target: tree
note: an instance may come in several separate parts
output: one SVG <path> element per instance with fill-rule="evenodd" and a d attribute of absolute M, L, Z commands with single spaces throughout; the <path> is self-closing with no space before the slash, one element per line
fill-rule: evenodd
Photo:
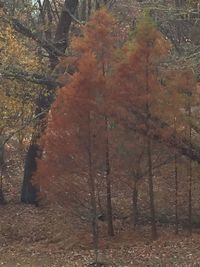
<path fill-rule="evenodd" d="M 194 93 L 195 83 L 194 76 L 192 72 L 193 71 L 191 71 L 187 70 L 183 71 L 184 77 L 181 82 L 185 81 L 184 85 L 182 84 L 182 89 L 185 96 L 185 111 L 187 119 L 187 126 L 186 124 L 187 130 L 187 135 L 189 139 L 190 143 L 190 147 L 192 144 L 192 137 L 193 139 L 192 132 L 192 127 L 191 123 L 192 119 L 192 105 L 195 105 L 195 98 L 196 98 Z M 193 178 L 192 161 L 190 158 L 188 161 L 188 226 L 189 232 L 191 235 L 192 231 L 192 190 Z"/>
<path fill-rule="evenodd" d="M 62 10 L 59 17 L 55 32 L 55 36 L 54 40 L 50 40 L 41 38 L 40 35 L 34 33 L 29 29 L 17 20 L 13 18 L 11 21 L 14 28 L 26 36 L 32 39 L 38 43 L 42 49 L 43 49 L 48 53 L 52 72 L 55 67 L 59 61 L 59 56 L 65 55 L 65 51 L 68 45 L 68 36 L 72 20 L 72 16 L 70 14 L 74 14 L 78 4 L 78 0 L 74 1 L 66 0 L 64 3 Z M 45 116 L 43 112 L 44 111 L 48 112 L 49 109 L 54 97 L 55 93 L 55 85 L 49 84 L 47 89 L 47 93 L 44 89 L 44 93 L 40 95 L 39 99 L 37 100 L 36 109 L 35 115 L 42 114 L 39 118 L 39 122 L 37 128 L 39 132 L 35 133 L 27 155 L 22 189 L 21 202 L 28 203 L 32 204 L 36 202 L 35 193 L 34 193 L 36 189 L 33 187 L 31 182 L 33 171 L 32 173 L 32 168 L 28 167 L 36 160 L 35 157 L 38 153 L 41 153 L 39 148 L 37 145 L 38 139 L 45 127 L 44 124 Z M 40 15 L 44 19 L 42 11 L 44 7 L 40 10 Z M 25 192 L 33 192 L 33 194 L 25 194 Z M 50 35 L 46 33 L 46 38 L 50 36 Z M 41 23 L 45 23 L 43 19 Z M 48 16 L 48 21 L 50 18 Z M 50 43 L 53 42 L 53 44 Z"/>
<path fill-rule="evenodd" d="M 188 68 L 180 69 L 170 71 L 167 76 L 167 85 L 166 103 L 167 103 L 165 112 L 163 112 L 165 119 L 172 122 L 170 123 L 174 125 L 174 135 L 180 135 L 180 134 L 188 136 L 190 145 L 192 141 L 192 127 L 191 123 L 192 119 L 192 106 L 196 105 L 194 96 L 195 80 L 192 71 Z M 192 160 L 189 158 L 187 170 L 188 168 L 188 223 L 189 231 L 191 234 L 192 228 L 192 174 Z M 176 150 L 174 152 L 174 161 L 175 189 L 175 206 L 176 228 L 176 233 L 178 233 L 178 179 L 178 167 L 177 160 L 178 154 Z"/>
<path fill-rule="evenodd" d="M 152 234 L 153 240 L 157 237 L 154 202 L 152 162 L 152 150 L 151 121 L 153 116 L 159 107 L 159 100 L 162 94 L 162 86 L 159 80 L 159 72 L 158 67 L 163 57 L 166 57 L 169 52 L 170 46 L 169 42 L 164 37 L 155 27 L 153 23 L 149 17 L 143 17 L 138 23 L 136 30 L 134 42 L 131 44 L 127 45 L 124 51 L 125 56 L 121 60 L 119 64 L 116 79 L 118 84 L 120 100 L 126 111 L 132 115 L 126 115 L 133 119 L 137 109 L 143 115 L 143 119 L 136 122 L 139 128 L 143 129 L 146 136 L 146 149 L 148 169 L 149 197 L 151 217 Z"/>
<path fill-rule="evenodd" d="M 63 69 L 56 68 L 61 58 L 67 56 L 68 52 L 66 49 L 69 43 L 70 39 L 68 35 L 70 28 L 72 22 L 80 24 L 76 17 L 77 13 L 75 11 L 78 5 L 78 1 L 65 0 L 61 5 L 56 4 L 56 1 L 38 1 L 34 6 L 32 1 L 18 1 L 11 1 L 1 4 L 1 20 L 12 27 L 18 33 L 18 38 L 24 40 L 29 51 L 35 50 L 40 56 L 40 61 L 44 64 L 45 68 L 41 70 L 30 70 L 26 68 L 19 68 L 18 64 L 10 65 L 5 68 L 2 65 L 0 69 L 2 79 L 9 79 L 17 81 L 23 81 L 25 87 L 29 81 L 27 88 L 31 82 L 47 87 L 40 95 L 38 99 L 34 102 L 36 112 L 35 116 L 40 122 L 45 118 L 43 111 L 48 110 L 55 96 L 55 87 L 62 86 L 62 82 L 56 81 L 60 70 L 63 74 Z M 158 21 L 160 28 L 168 37 L 177 48 L 177 41 L 173 42 L 176 36 L 176 31 L 174 31 L 174 20 L 179 21 L 181 10 L 170 9 L 166 7 L 167 12 L 160 10 L 159 5 L 154 14 Z M 182 29 L 188 29 L 188 25 L 192 22 L 194 30 L 192 34 L 192 43 L 187 41 L 191 31 L 187 31 L 187 38 L 184 37 L 184 50 L 183 57 L 179 58 L 179 62 L 185 59 L 185 55 L 195 67 L 197 64 L 198 53 L 195 52 L 199 41 L 193 41 L 199 35 L 194 33 L 198 30 L 198 24 L 192 16 L 188 17 L 190 12 L 186 9 L 187 17 L 183 22 L 187 27 L 182 27 Z M 132 13 L 130 7 L 139 10 L 139 6 L 132 3 L 132 1 L 82 1 L 80 2 L 96 3 L 95 9 L 100 4 L 107 4 L 109 8 L 112 6 L 117 14 L 122 13 L 122 19 L 123 23 L 128 18 L 131 20 Z M 199 148 L 197 144 L 191 149 L 188 145 L 188 140 L 183 140 L 182 144 L 175 139 L 172 146 L 176 143 L 176 147 L 180 152 L 193 159 L 200 161 Z M 22 200 L 27 203 L 36 202 L 31 198 L 24 198 L 22 193 Z M 31 175 L 26 169 L 24 179 L 31 181 Z M 168 12 L 172 11 L 173 19 L 168 24 Z M 197 3 L 191 2 L 189 3 L 196 11 L 197 7 Z M 37 138 L 34 138 L 39 134 L 35 134 L 32 143 L 37 143 Z M 37 122 L 39 133 L 41 133 L 40 126 L 41 123 Z M 191 48 L 190 52 L 187 48 L 189 44 Z M 67 71 L 73 73 L 69 67 Z M 26 163 L 29 159 L 29 154 L 28 154 Z M 31 186 L 31 182 L 25 183 Z M 186 34 L 182 32 L 182 37 Z M 128 27 L 123 27 L 124 30 Z M 25 7 L 26 12 L 23 11 Z M 182 44 L 179 45 L 183 48 Z M 43 115 L 38 117 L 42 113 Z M 170 4 L 166 1 L 164 2 Z"/>
<path fill-rule="evenodd" d="M 73 47 L 78 51 L 84 55 L 86 52 L 90 51 L 96 55 L 97 59 L 98 69 L 99 67 L 102 77 L 102 85 L 99 89 L 99 100 L 101 107 L 101 112 L 103 116 L 103 124 L 100 130 L 104 132 L 103 140 L 105 152 L 105 169 L 106 187 L 107 209 L 108 234 L 113 237 L 114 233 L 112 215 L 111 190 L 111 182 L 109 146 L 109 120 L 108 116 L 109 108 L 108 110 L 109 100 L 109 85 L 110 87 L 109 78 L 109 74 L 112 69 L 112 63 L 114 55 L 116 43 L 116 39 L 114 30 L 115 28 L 115 21 L 113 17 L 107 13 L 106 9 L 101 9 L 93 19 L 87 25 L 84 38 L 77 38 L 73 44 Z"/>
<path fill-rule="evenodd" d="M 173 132 L 175 136 L 179 136 L 183 134 L 185 126 L 184 121 L 184 115 L 182 111 L 184 106 L 184 94 L 185 82 L 186 82 L 185 78 L 187 79 L 184 71 L 176 68 L 176 66 L 171 67 L 173 68 L 165 72 L 163 77 L 163 81 L 165 89 L 165 94 L 161 116 L 164 120 L 168 122 L 173 128 Z M 180 155 L 176 149 L 172 149 L 173 156 L 174 160 L 174 174 L 175 196 L 174 207 L 175 219 L 175 234 L 178 234 L 179 230 L 179 217 L 178 206 L 179 202 L 178 198 L 179 186 L 179 171 L 178 173 L 179 165 L 179 159 Z M 163 137 L 165 134 L 163 132 Z"/>
<path fill-rule="evenodd" d="M 93 240 L 95 251 L 95 259 L 97 260 L 98 239 L 95 180 L 93 165 L 93 134 L 92 123 L 95 111 L 94 106 L 95 88 L 99 85 L 95 78 L 99 75 L 94 54 L 88 53 L 79 60 L 78 66 L 79 72 L 72 77 L 69 85 L 59 90 L 56 100 L 52 106 L 49 115 L 48 125 L 44 139 L 44 155 L 42 160 L 38 162 L 38 169 L 36 177 L 37 183 L 42 189 L 43 192 L 47 192 L 48 196 L 60 196 L 56 201 L 61 199 L 61 203 L 66 205 L 66 202 L 73 203 L 74 208 L 76 196 L 81 196 L 80 185 L 84 188 L 84 199 L 87 200 L 86 207 L 89 207 L 93 234 Z M 90 200 L 87 199 L 87 194 L 89 194 Z M 93 78 L 90 77 L 91 73 Z M 81 181 L 81 176 L 83 180 Z"/>
<path fill-rule="evenodd" d="M 98 11 L 92 19 L 83 27 L 83 36 L 75 38 L 72 43 L 72 48 L 75 55 L 71 59 L 78 70 L 74 75 L 69 78 L 69 83 L 64 87 L 58 91 L 57 97 L 50 110 L 48 118 L 48 125 L 43 139 L 44 145 L 44 151 L 43 158 L 39 161 L 34 183 L 41 187 L 43 192 L 58 197 L 64 203 L 70 202 L 74 206 L 77 201 L 77 196 L 81 194 L 86 201 L 85 207 L 89 207 L 93 236 L 93 242 L 95 253 L 95 264 L 98 260 L 98 232 L 97 217 L 96 174 L 102 170 L 97 169 L 98 164 L 93 160 L 103 157 L 105 164 L 106 182 L 108 214 L 108 219 L 112 220 L 112 214 L 111 197 L 110 182 L 109 177 L 110 173 L 108 149 L 108 128 L 107 109 L 105 105 L 105 101 L 107 85 L 106 84 L 107 74 L 114 49 L 114 37 L 113 32 L 115 21 L 112 16 L 108 14 L 106 10 L 103 9 Z M 95 151 L 95 144 L 98 140 L 98 136 L 103 136 L 105 150 L 101 151 Z M 108 234 L 113 235 L 112 225 L 108 224 Z M 97 122 L 100 122 L 100 135 L 96 128 Z"/>
<path fill-rule="evenodd" d="M 32 123 L 33 115 L 35 108 L 34 103 L 37 97 L 37 95 L 41 93 L 41 88 L 35 86 L 31 83 L 27 83 L 26 86 L 24 81 L 10 81 L 9 79 L 1 79 L 0 94 L 1 99 L 0 110 L 0 150 L 3 152 L 5 144 L 9 142 L 11 138 L 15 135 L 18 139 L 21 145 L 25 136 L 29 137 L 32 131 Z M 34 52 L 30 53 L 26 46 L 26 44 L 23 40 L 19 39 L 17 35 L 10 26 L 5 23 L 1 20 L 1 24 L 0 45 L 1 52 L 0 56 L 1 60 L 1 68 L 6 71 L 8 68 L 12 68 L 15 63 L 20 69 L 25 68 L 30 71 L 36 71 L 42 68 L 38 58 Z M 1 178 L 1 196 L 3 193 L 2 189 L 3 179 L 3 175 Z M 4 168 L 2 167 L 5 171 L 5 164 L 3 164 Z"/>

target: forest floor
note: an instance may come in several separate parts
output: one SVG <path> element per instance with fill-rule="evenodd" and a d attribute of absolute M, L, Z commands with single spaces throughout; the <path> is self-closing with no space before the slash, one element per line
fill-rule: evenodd
<path fill-rule="evenodd" d="M 54 207 L 35 207 L 11 203 L 0 207 L 0 216 L 1 220 L 0 233 L 0 266 L 11 267 L 19 266 L 26 267 L 74 267 L 72 266 L 82 267 L 87 266 L 92 260 L 92 252 L 91 237 L 79 227 L 76 229 L 67 222 L 62 209 Z M 101 261 L 107 263 L 107 266 L 123 267 L 128 266 L 162 266 L 183 266 L 187 267 L 192 266 L 200 266 L 200 230 L 194 230 L 192 236 L 188 236 L 187 231 L 182 229 L 177 237 L 174 234 L 174 229 L 170 227 L 159 227 L 159 236 L 158 240 L 152 242 L 149 235 L 150 229 L 146 226 L 142 226 L 135 231 L 128 229 L 120 231 L 115 237 L 111 238 L 102 237 L 100 240 L 100 249 L 99 256 Z"/>
<path fill-rule="evenodd" d="M 24 267 L 85 267 L 92 262 L 93 256 L 92 245 L 90 231 L 85 223 L 80 223 L 80 220 L 72 220 L 65 209 L 58 206 L 49 206 L 43 205 L 36 207 L 29 205 L 24 205 L 19 202 L 20 192 L 21 188 L 24 156 L 15 145 L 9 147 L 9 156 L 6 163 L 6 174 L 4 178 L 4 192 L 7 204 L 0 206 L 0 266 L 9 267 L 15 267 L 19 266 Z M 101 262 L 105 262 L 107 267 L 133 267 L 157 266 L 164 267 L 176 266 L 185 267 L 200 266 L 200 229 L 194 229 L 191 236 L 188 235 L 187 229 L 180 229 L 179 235 L 174 235 L 174 225 L 158 225 L 159 238 L 155 241 L 151 242 L 150 227 L 148 224 L 140 226 L 134 232 L 129 221 L 124 222 L 123 220 L 115 219 L 114 223 L 115 229 L 115 236 L 109 239 L 106 234 L 106 222 L 99 221 L 99 226 L 101 229 L 101 236 L 99 242 L 99 258 Z"/>

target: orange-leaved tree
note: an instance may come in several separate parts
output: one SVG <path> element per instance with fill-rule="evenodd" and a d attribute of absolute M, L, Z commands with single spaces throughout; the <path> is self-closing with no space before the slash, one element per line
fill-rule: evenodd
<path fill-rule="evenodd" d="M 152 237 L 156 238 L 157 236 L 154 201 L 152 154 L 152 143 L 150 121 L 151 123 L 151 117 L 159 112 L 160 106 L 160 99 L 162 99 L 164 91 L 160 79 L 160 71 L 159 67 L 163 59 L 168 55 L 170 48 L 170 44 L 160 32 L 156 28 L 152 20 L 148 15 L 144 14 L 144 16 L 138 21 L 134 37 L 124 48 L 124 53 L 119 58 L 116 74 L 115 82 L 117 92 L 115 94 L 118 103 L 120 103 L 122 116 L 125 120 L 128 127 L 130 121 L 135 120 L 136 127 L 138 131 L 142 130 L 145 134 L 146 158 L 147 158 L 148 170 L 149 198 L 151 218 L 152 233 Z"/>
<path fill-rule="evenodd" d="M 84 206 L 89 208 L 93 235 L 93 241 L 95 252 L 95 262 L 97 262 L 98 250 L 98 235 L 97 216 L 96 187 L 97 165 L 96 161 L 98 153 L 104 154 L 104 157 L 106 165 L 106 177 L 108 180 L 109 174 L 108 167 L 109 169 L 108 139 L 106 97 L 107 79 L 111 66 L 110 62 L 115 49 L 114 35 L 115 21 L 110 14 L 104 9 L 98 11 L 95 15 L 83 28 L 83 36 L 75 38 L 72 42 L 72 49 L 75 59 L 77 72 L 71 77 L 67 85 L 58 91 L 57 97 L 50 110 L 48 118 L 48 126 L 43 140 L 44 150 L 43 158 L 38 163 L 38 170 L 35 176 L 34 180 L 48 196 L 52 196 L 63 203 L 70 204 L 77 209 L 77 204 L 81 202 Z M 103 131 L 103 145 L 105 154 L 95 150 L 98 141 L 98 131 Z M 111 192 L 107 190 L 107 194 L 109 194 L 109 207 L 112 221 Z M 113 234 L 112 222 L 111 220 L 109 227 L 110 234 Z M 98 124 L 103 126 L 97 129 Z M 106 186 L 110 187 L 109 182 Z"/>
<path fill-rule="evenodd" d="M 107 213 L 108 233 L 109 237 L 114 235 L 112 212 L 111 191 L 111 173 L 110 160 L 109 127 L 109 101 L 110 89 L 109 91 L 110 82 L 109 82 L 112 71 L 112 65 L 117 45 L 116 28 L 116 21 L 105 9 L 101 9 L 91 21 L 87 25 L 84 32 L 84 37 L 76 38 L 73 42 L 72 47 L 82 55 L 90 51 L 95 54 L 102 81 L 102 88 L 97 88 L 98 92 L 98 101 L 100 108 L 101 118 L 99 117 L 100 132 L 103 132 L 102 137 L 103 139 L 101 145 L 104 151 L 104 156 L 103 156 L 105 164 L 104 173 L 105 178 L 106 182 L 106 205 Z"/>
<path fill-rule="evenodd" d="M 182 93 L 183 97 L 183 105 L 182 109 L 183 117 L 183 123 L 184 129 L 185 134 L 189 141 L 189 145 L 191 149 L 192 148 L 193 130 L 192 123 L 193 119 L 195 122 L 194 115 L 195 111 L 198 101 L 197 95 L 195 95 L 195 78 L 192 70 L 186 67 L 185 69 L 179 70 L 179 73 L 177 81 L 177 86 L 180 92 Z M 192 210 L 193 212 L 192 198 L 193 176 L 193 164 L 191 159 L 189 159 L 188 162 L 187 166 L 188 188 L 188 228 L 190 235 L 192 232 Z"/>
<path fill-rule="evenodd" d="M 180 66 L 173 66 L 175 67 L 165 72 L 164 79 L 165 95 L 162 106 L 161 111 L 161 117 L 170 125 L 174 128 L 174 133 L 173 133 L 176 138 L 186 135 L 188 137 L 191 147 L 192 135 L 192 129 L 191 125 L 192 115 L 192 105 L 195 105 L 194 96 L 195 81 L 194 76 L 191 70 L 187 67 L 183 66 L 180 69 Z M 173 149 L 174 163 L 175 192 L 175 233 L 178 234 L 179 226 L 178 206 L 179 204 L 178 196 L 179 186 L 179 165 L 180 160 L 177 158 L 180 156 L 176 149 Z M 189 158 L 188 167 L 187 165 L 188 173 L 188 222 L 190 233 L 192 229 L 192 169 L 192 162 Z M 163 132 L 163 137 L 167 142 L 168 137 L 170 140 L 170 135 Z"/>

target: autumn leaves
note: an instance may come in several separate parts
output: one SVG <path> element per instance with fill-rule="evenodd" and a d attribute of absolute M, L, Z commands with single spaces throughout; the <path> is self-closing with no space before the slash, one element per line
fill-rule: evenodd
<path fill-rule="evenodd" d="M 73 39 L 71 47 L 73 52 L 71 57 L 61 62 L 62 66 L 72 64 L 76 71 L 73 75 L 65 74 L 61 79 L 66 81 L 66 86 L 58 90 L 57 97 L 49 113 L 47 129 L 42 141 L 44 148 L 43 158 L 38 161 L 38 170 L 33 181 L 41 187 L 41 191 L 56 201 L 68 206 L 73 210 L 84 210 L 85 214 L 89 211 L 92 224 L 94 247 L 98 252 L 98 213 L 101 208 L 101 204 L 98 198 L 98 194 L 103 194 L 106 212 L 108 235 L 114 235 L 112 208 L 112 190 L 115 179 L 112 175 L 117 171 L 122 173 L 121 166 L 114 163 L 118 149 L 131 131 L 135 131 L 142 136 L 142 144 L 145 149 L 145 157 L 146 161 L 149 192 L 149 206 L 151 217 L 152 236 L 156 239 L 157 235 L 154 201 L 152 147 L 156 135 L 159 140 L 167 142 L 174 133 L 174 121 L 183 115 L 181 109 L 183 101 L 182 86 L 178 83 L 182 78 L 182 74 L 187 75 L 188 71 L 184 69 L 184 72 L 174 71 L 163 63 L 170 54 L 171 45 L 165 37 L 159 32 L 149 16 L 143 16 L 138 22 L 132 38 L 128 38 L 127 43 L 121 46 L 120 37 L 115 19 L 104 9 L 100 9 L 95 15 L 82 29 L 82 35 Z M 130 153 L 134 154 L 137 140 L 133 140 L 127 148 L 125 160 L 130 161 Z M 193 86 L 193 77 L 189 75 L 191 80 L 186 86 L 188 90 Z M 125 134 L 119 137 L 118 132 L 122 127 Z M 176 133 L 180 131 L 181 126 L 177 126 Z M 162 120 L 166 121 L 163 125 Z"/>

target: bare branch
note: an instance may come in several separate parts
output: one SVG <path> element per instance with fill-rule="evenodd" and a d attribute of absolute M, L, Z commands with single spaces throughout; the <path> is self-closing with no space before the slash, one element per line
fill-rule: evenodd
<path fill-rule="evenodd" d="M 180 134 L 178 135 L 174 133 L 174 129 L 167 123 L 163 121 L 157 117 L 151 117 L 151 120 L 149 121 L 150 133 L 149 133 L 152 139 L 160 143 L 163 143 L 169 147 L 170 147 L 177 150 L 180 154 L 190 159 L 199 163 L 200 163 L 200 146 L 194 142 L 191 143 L 191 141 Z M 143 135 L 146 135 L 146 130 L 141 127 L 137 123 L 133 123 L 133 121 L 123 120 L 124 125 L 128 128 Z M 133 108 L 132 110 L 132 114 L 133 114 L 142 121 L 145 120 L 145 115 Z M 162 133 L 167 131 L 170 133 L 168 139 L 167 137 L 163 137 Z"/>
<path fill-rule="evenodd" d="M 28 81 L 36 84 L 48 86 L 50 88 L 54 88 L 62 86 L 62 84 L 56 81 L 50 77 L 46 77 L 40 74 L 34 73 L 30 73 L 25 71 L 19 70 L 13 68 L 11 69 L 0 69 L 0 73 L 1 77 L 12 80 L 14 79 L 22 81 Z"/>
<path fill-rule="evenodd" d="M 18 20 L 19 19 L 14 18 L 4 17 L 3 20 L 11 25 L 16 31 L 33 40 L 49 53 L 51 55 L 55 57 L 62 56 L 65 54 L 63 53 L 58 49 L 51 42 L 47 41 L 39 36 L 38 34 L 32 31 Z"/>
<path fill-rule="evenodd" d="M 0 151 L 8 141 L 15 135 L 26 128 L 27 127 L 34 121 L 40 117 L 42 115 L 46 113 L 44 110 L 43 112 L 42 112 L 38 114 L 34 117 L 27 121 L 20 127 L 16 130 L 11 132 L 3 141 L 3 142 L 0 143 Z"/>
<path fill-rule="evenodd" d="M 74 21 L 79 24 L 81 25 L 85 24 L 85 23 L 77 19 L 70 11 L 70 10 L 65 7 L 64 9 L 69 15 L 73 20 Z"/>

